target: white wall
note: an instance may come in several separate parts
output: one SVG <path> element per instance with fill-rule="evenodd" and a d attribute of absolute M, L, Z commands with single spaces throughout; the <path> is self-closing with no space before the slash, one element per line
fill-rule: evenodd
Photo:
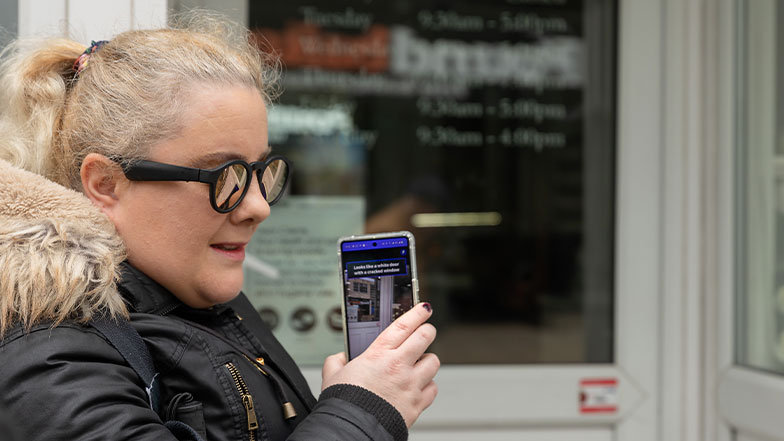
<path fill-rule="evenodd" d="M 111 39 L 114 35 L 125 30 L 163 26 L 167 19 L 167 0 L 115 0 L 111 1 L 97 0 L 25 0 L 18 3 L 19 36 L 43 35 L 68 37 L 88 45 L 91 40 Z"/>
<path fill-rule="evenodd" d="M 180 12 L 189 9 L 198 8 L 213 11 L 217 11 L 227 16 L 232 20 L 247 26 L 248 8 L 248 0 L 169 0 L 169 9 L 176 12 Z"/>

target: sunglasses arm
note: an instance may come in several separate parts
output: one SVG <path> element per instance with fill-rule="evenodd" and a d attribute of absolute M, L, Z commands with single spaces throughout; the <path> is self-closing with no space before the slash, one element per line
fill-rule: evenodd
<path fill-rule="evenodd" d="M 125 176 L 130 180 L 143 181 L 184 181 L 209 182 L 210 176 L 202 176 L 212 174 L 207 171 L 195 168 L 184 167 L 142 160 L 135 163 L 124 172 Z"/>

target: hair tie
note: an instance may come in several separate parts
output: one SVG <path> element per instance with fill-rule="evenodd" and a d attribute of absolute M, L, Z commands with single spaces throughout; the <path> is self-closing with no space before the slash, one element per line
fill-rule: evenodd
<path fill-rule="evenodd" d="M 109 41 L 105 40 L 96 41 L 92 40 L 90 45 L 76 60 L 73 65 L 73 69 L 77 75 L 87 66 L 91 55 L 97 51 Z"/>

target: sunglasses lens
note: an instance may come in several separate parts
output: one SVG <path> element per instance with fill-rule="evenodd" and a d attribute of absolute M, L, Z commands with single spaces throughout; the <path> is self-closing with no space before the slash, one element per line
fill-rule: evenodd
<path fill-rule="evenodd" d="M 276 159 L 271 161 L 263 171 L 259 177 L 259 182 L 262 194 L 264 195 L 268 203 L 272 204 L 278 200 L 285 188 L 289 173 L 289 169 L 287 163 L 281 159 Z"/>
<path fill-rule="evenodd" d="M 239 203 L 240 198 L 245 188 L 248 177 L 246 168 L 241 164 L 235 164 L 227 166 L 223 169 L 219 177 L 215 186 L 215 201 L 218 207 L 223 210 L 229 210 Z"/>

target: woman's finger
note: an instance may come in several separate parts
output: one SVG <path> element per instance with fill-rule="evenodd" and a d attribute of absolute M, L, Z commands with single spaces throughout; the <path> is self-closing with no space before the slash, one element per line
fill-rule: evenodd
<path fill-rule="evenodd" d="M 422 389 L 421 398 L 421 411 L 423 411 L 433 403 L 438 393 L 438 389 L 437 385 L 434 381 L 430 381 L 426 387 Z"/>
<path fill-rule="evenodd" d="M 432 314 L 432 309 L 429 303 L 420 303 L 397 319 L 379 335 L 371 346 L 378 346 L 388 349 L 396 349 L 418 328 L 429 319 Z"/>
<path fill-rule="evenodd" d="M 426 353 L 421 358 L 413 367 L 414 373 L 410 376 L 416 382 L 416 386 L 423 390 L 430 382 L 432 382 L 440 367 L 440 360 L 434 353 Z"/>
<path fill-rule="evenodd" d="M 396 351 L 405 363 L 412 365 L 420 359 L 427 349 L 433 342 L 436 336 L 437 332 L 435 327 L 428 323 L 424 323 L 417 328 L 403 343 L 399 345 Z"/>

